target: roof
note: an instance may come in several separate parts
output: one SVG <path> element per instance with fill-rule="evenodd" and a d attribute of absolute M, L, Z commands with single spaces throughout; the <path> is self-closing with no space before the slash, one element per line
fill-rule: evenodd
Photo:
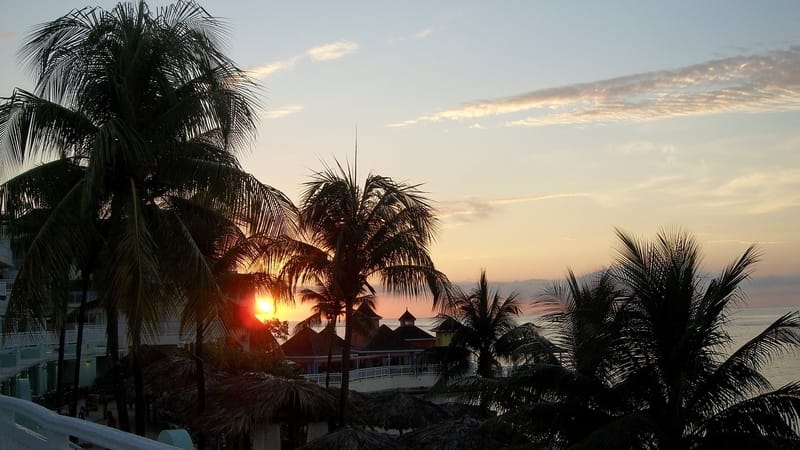
<path fill-rule="evenodd" d="M 452 332 L 458 329 L 460 325 L 457 320 L 452 317 L 448 316 L 439 316 L 437 319 L 438 325 L 431 331 L 438 332 Z"/>
<path fill-rule="evenodd" d="M 405 321 L 414 321 L 417 319 L 409 312 L 407 308 L 404 314 L 400 316 L 399 321 L 400 319 L 401 324 Z"/>
<path fill-rule="evenodd" d="M 319 333 L 310 328 L 304 328 L 289 339 L 281 346 L 286 357 L 306 357 L 327 356 L 329 351 L 329 344 L 333 338 L 332 354 L 337 355 L 341 354 L 343 340 L 339 337 L 330 332 L 323 331 Z"/>
<path fill-rule="evenodd" d="M 412 326 L 402 326 L 394 330 L 394 334 L 400 338 L 404 340 L 435 340 L 435 337 L 416 326 L 410 325 Z"/>
<path fill-rule="evenodd" d="M 381 325 L 373 337 L 367 345 L 357 351 L 364 352 L 394 351 L 403 350 L 418 350 L 406 341 L 394 331 L 385 325 Z"/>
<path fill-rule="evenodd" d="M 361 303 L 361 305 L 355 311 L 362 314 L 366 317 L 372 319 L 377 319 L 379 320 L 383 318 L 377 314 L 372 308 L 367 301 Z"/>

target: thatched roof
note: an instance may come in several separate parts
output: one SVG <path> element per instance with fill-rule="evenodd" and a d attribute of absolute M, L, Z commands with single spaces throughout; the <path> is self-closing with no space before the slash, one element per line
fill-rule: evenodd
<path fill-rule="evenodd" d="M 530 447 L 530 443 L 514 441 L 519 437 L 514 433 L 496 429 L 489 422 L 483 422 L 470 416 L 462 417 L 448 420 L 401 435 L 398 439 L 399 443 L 418 450 L 450 450 L 521 449 Z"/>
<path fill-rule="evenodd" d="M 332 355 L 337 356 L 341 355 L 343 340 L 332 332 L 323 331 L 319 333 L 310 328 L 303 328 L 284 343 L 281 347 L 284 353 L 288 357 L 320 357 L 327 356 L 330 348 Z"/>
<path fill-rule="evenodd" d="M 208 408 L 202 419 L 203 427 L 212 432 L 223 432 L 242 433 L 250 431 L 256 425 L 269 422 L 295 421 L 306 422 L 325 420 L 334 410 L 334 397 L 320 386 L 302 379 L 289 379 L 253 372 L 223 379 L 217 387 L 208 393 Z"/>
<path fill-rule="evenodd" d="M 358 352 L 373 352 L 390 351 L 413 350 L 418 350 L 395 333 L 392 329 L 385 325 L 382 324 L 370 341 L 366 346 L 358 350 Z"/>
<path fill-rule="evenodd" d="M 372 427 L 393 430 L 403 430 L 414 429 L 440 422 L 452 416 L 442 407 L 417 396 L 401 392 L 369 394 L 352 399 L 356 422 Z"/>
<path fill-rule="evenodd" d="M 298 450 L 400 450 L 406 448 L 399 444 L 393 439 L 387 435 L 351 427 L 348 426 L 314 440 L 299 448 Z"/>

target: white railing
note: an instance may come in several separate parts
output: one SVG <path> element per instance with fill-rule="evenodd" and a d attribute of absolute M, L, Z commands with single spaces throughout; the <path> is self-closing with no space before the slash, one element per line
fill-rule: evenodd
<path fill-rule="evenodd" d="M 435 375 L 439 374 L 440 368 L 438 364 L 433 364 L 420 367 L 413 365 L 402 365 L 382 366 L 354 369 L 350 371 L 350 381 L 354 381 L 375 378 L 405 376 Z M 327 374 L 323 372 L 315 374 L 304 374 L 305 380 L 319 384 L 324 384 Z M 330 383 L 338 385 L 341 383 L 341 372 L 330 372 Z"/>
<path fill-rule="evenodd" d="M 106 448 L 122 450 L 154 449 L 173 450 L 177 448 L 156 441 L 84 420 L 60 415 L 41 406 L 25 400 L 0 395 L 0 449 L 31 449 L 66 450 L 79 448 L 84 443 Z M 78 446 L 70 441 L 70 436 L 77 438 Z"/>
<path fill-rule="evenodd" d="M 0 337 L 0 379 L 11 376 L 34 365 L 57 359 L 58 353 L 59 334 L 52 331 L 36 331 L 8 333 Z M 84 328 L 82 357 L 92 357 L 106 354 L 106 325 L 86 324 Z M 178 320 L 170 320 L 162 322 L 157 335 L 146 341 L 147 344 L 170 345 L 180 345 L 190 341 L 194 338 L 189 333 L 181 334 Z M 65 336 L 65 354 L 68 358 L 74 358 L 77 339 L 77 329 L 73 328 L 66 331 Z M 119 346 L 121 355 L 127 353 L 127 327 L 123 319 L 119 324 Z"/>

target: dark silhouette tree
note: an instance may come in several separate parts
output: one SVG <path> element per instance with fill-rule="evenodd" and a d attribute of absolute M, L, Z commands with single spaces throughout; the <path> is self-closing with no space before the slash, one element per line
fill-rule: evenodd
<path fill-rule="evenodd" d="M 281 275 L 294 288 L 306 283 L 326 278 L 330 280 L 331 298 L 340 299 L 344 310 L 345 333 L 342 354 L 342 380 L 338 415 L 341 425 L 347 422 L 345 415 L 349 389 L 349 374 L 354 308 L 359 298 L 367 293 L 374 294 L 373 279 L 392 292 L 408 295 L 419 295 L 427 289 L 433 293 L 434 303 L 438 302 L 448 283 L 445 275 L 435 269 L 428 247 L 432 240 L 436 221 L 431 207 L 416 186 L 396 182 L 390 178 L 369 174 L 363 186 L 359 186 L 354 171 L 346 171 L 340 165 L 338 172 L 329 168 L 314 175 L 312 181 L 308 182 L 299 207 L 299 239 L 286 236 L 274 242 L 270 256 L 272 260 L 283 264 Z"/>
<path fill-rule="evenodd" d="M 85 252 L 87 241 L 80 231 L 82 224 L 100 220 L 107 224 L 93 284 L 109 315 L 109 351 L 112 359 L 117 359 L 116 316 L 121 313 L 126 320 L 136 389 L 137 433 L 144 433 L 144 404 L 139 349 L 146 336 L 156 334 L 165 313 L 174 308 L 174 300 L 180 297 L 179 272 L 190 271 L 196 275 L 196 285 L 205 288 L 215 285 L 214 277 L 174 207 L 175 201 L 200 195 L 229 209 L 258 210 L 265 215 L 276 214 L 282 207 L 272 191 L 241 170 L 235 153 L 253 135 L 254 123 L 252 82 L 219 48 L 223 24 L 192 2 L 180 2 L 152 11 L 143 3 L 120 4 L 110 11 L 94 8 L 75 10 L 61 18 L 38 26 L 28 37 L 20 53 L 38 77 L 35 93 L 18 89 L 0 108 L 0 141 L 7 167 L 17 167 L 39 159 L 68 157 L 86 173 L 52 210 L 40 232 L 34 238 L 19 273 L 31 282 L 27 293 L 16 300 L 29 307 L 35 304 L 48 277 L 68 273 L 77 253 Z M 122 389 L 117 392 L 121 427 L 127 426 Z M 183 263 L 178 267 L 162 263 L 179 254 Z"/>

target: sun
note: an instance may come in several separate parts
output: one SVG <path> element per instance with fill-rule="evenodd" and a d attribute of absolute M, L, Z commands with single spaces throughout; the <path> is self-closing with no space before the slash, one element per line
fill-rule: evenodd
<path fill-rule="evenodd" d="M 255 317 L 259 320 L 263 322 L 267 320 L 275 317 L 275 305 L 273 299 L 266 297 L 256 297 L 255 302 Z"/>

